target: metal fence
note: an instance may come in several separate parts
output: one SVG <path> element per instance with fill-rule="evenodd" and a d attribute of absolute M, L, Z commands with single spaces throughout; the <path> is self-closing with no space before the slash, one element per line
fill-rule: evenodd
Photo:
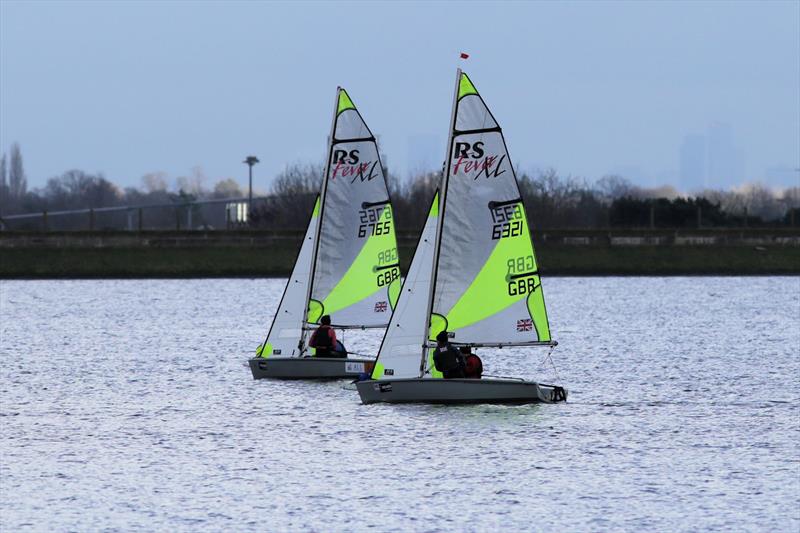
<path fill-rule="evenodd" d="M 188 230 L 219 230 L 240 229 L 250 227 L 253 212 L 265 209 L 270 201 L 274 201 L 274 196 L 253 197 L 251 205 L 246 197 L 198 200 L 176 203 L 89 208 L 70 210 L 48 211 L 0 216 L 0 230 L 9 231 L 19 230 L 34 231 L 99 231 Z"/>

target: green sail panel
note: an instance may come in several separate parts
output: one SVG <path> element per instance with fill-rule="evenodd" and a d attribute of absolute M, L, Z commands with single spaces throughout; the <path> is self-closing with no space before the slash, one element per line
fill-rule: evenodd
<path fill-rule="evenodd" d="M 386 327 L 392 311 L 393 295 L 400 277 L 399 260 L 395 234 L 395 225 L 383 168 L 375 138 L 347 93 L 340 88 L 337 94 L 337 107 L 325 176 L 325 193 L 322 201 L 320 233 L 309 304 L 308 322 L 316 323 L 323 314 L 331 315 L 333 325 L 347 327 Z"/>
<path fill-rule="evenodd" d="M 451 138 L 441 239 L 433 298 L 432 317 L 441 316 L 456 343 L 509 345 L 551 341 L 550 331 L 538 269 L 526 212 L 500 127 L 467 75 L 462 73 L 456 106 L 455 129 Z M 432 341 L 438 332 L 432 327 L 428 338 Z"/>
<path fill-rule="evenodd" d="M 346 110 L 351 109 L 355 110 L 355 106 L 349 96 L 345 90 L 340 88 L 338 98 L 337 115 L 341 113 Z"/>

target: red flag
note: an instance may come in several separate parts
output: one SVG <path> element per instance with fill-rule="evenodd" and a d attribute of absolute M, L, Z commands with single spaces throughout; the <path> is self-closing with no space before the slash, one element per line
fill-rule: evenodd
<path fill-rule="evenodd" d="M 465 53 L 461 52 L 463 53 L 460 53 L 460 58 L 463 59 L 467 59 L 469 58 L 469 54 Z"/>

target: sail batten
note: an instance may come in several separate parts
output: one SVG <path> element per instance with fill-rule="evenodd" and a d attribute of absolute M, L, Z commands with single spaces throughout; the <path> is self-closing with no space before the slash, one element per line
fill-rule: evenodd
<path fill-rule="evenodd" d="M 337 144 L 353 142 L 375 142 L 376 138 L 372 136 L 368 136 L 370 137 L 365 137 L 345 139 L 334 139 L 333 144 Z"/>

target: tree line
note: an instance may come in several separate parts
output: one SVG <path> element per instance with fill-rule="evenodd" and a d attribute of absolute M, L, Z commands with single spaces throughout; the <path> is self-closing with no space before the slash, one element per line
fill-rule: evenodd
<path fill-rule="evenodd" d="M 536 228 L 649 228 L 746 227 L 776 227 L 800 225 L 800 186 L 776 192 L 760 184 L 752 184 L 732 191 L 706 190 L 690 196 L 682 195 L 672 187 L 645 188 L 634 185 L 623 177 L 610 175 L 591 183 L 577 177 L 561 177 L 553 168 L 543 171 L 518 173 L 518 182 L 530 222 Z M 251 223 L 262 228 L 298 228 L 297 224 L 310 210 L 313 199 L 320 189 L 324 169 L 322 165 L 299 164 L 290 166 L 276 178 L 272 191 L 277 199 L 272 203 L 263 205 L 254 210 Z M 387 179 L 398 230 L 403 231 L 418 231 L 424 223 L 431 200 L 441 181 L 441 172 L 418 173 L 412 180 Z"/>
<path fill-rule="evenodd" d="M 641 227 L 672 228 L 717 227 L 778 227 L 800 225 L 800 186 L 776 192 L 758 183 L 732 190 L 704 190 L 691 195 L 683 195 L 671 187 L 645 188 L 634 185 L 623 177 L 611 175 L 592 182 L 576 177 L 559 175 L 554 169 L 518 173 L 518 181 L 531 224 L 537 228 L 632 228 Z M 177 207 L 147 214 L 147 227 L 170 227 L 179 226 L 189 208 L 197 215 L 191 219 L 193 227 L 212 227 L 206 220 L 213 220 L 216 228 L 224 225 L 219 215 L 212 217 L 198 207 L 183 207 L 196 200 L 242 197 L 246 195 L 234 178 L 221 179 L 208 188 L 208 179 L 200 168 L 194 168 L 189 175 L 170 180 L 165 173 L 156 172 L 143 176 L 139 187 L 118 187 L 101 173 L 70 170 L 49 179 L 44 187 L 29 190 L 20 147 L 15 143 L 6 154 L 0 155 L 0 217 L 21 213 L 142 205 L 167 204 Z M 261 229 L 303 229 L 322 183 L 323 164 L 300 163 L 289 166 L 272 180 L 268 198 L 254 203 L 248 226 Z M 408 180 L 397 179 L 385 168 L 398 231 L 417 232 L 423 224 L 433 195 L 441 180 L 441 172 L 422 172 Z M 84 222 L 71 223 L 66 219 L 51 221 L 49 229 L 81 229 Z M 121 218 L 114 223 L 108 222 L 106 227 L 125 227 Z"/>

